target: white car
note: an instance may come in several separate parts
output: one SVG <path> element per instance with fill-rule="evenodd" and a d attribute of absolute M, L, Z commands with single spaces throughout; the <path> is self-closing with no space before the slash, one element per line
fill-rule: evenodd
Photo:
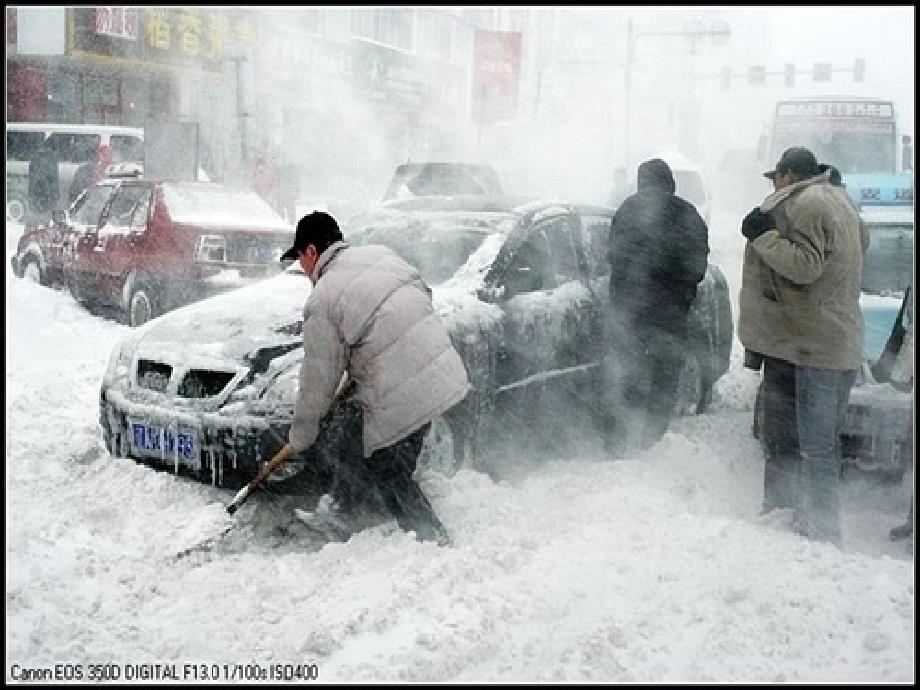
<path fill-rule="evenodd" d="M 659 158 L 665 161 L 671 169 L 676 185 L 676 195 L 693 204 L 708 226 L 710 221 L 711 195 L 703 174 L 699 166 L 681 154 L 673 152 L 661 152 L 648 157 L 648 159 Z"/>

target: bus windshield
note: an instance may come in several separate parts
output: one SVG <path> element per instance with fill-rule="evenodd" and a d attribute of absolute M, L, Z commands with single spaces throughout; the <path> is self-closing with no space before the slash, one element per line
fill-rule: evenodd
<path fill-rule="evenodd" d="M 793 146 L 804 146 L 813 152 L 819 161 L 833 164 L 843 173 L 890 172 L 895 171 L 894 138 L 893 132 L 864 132 L 836 131 L 830 127 L 807 126 L 807 123 L 797 123 L 794 127 L 777 127 L 774 143 L 774 156 L 777 160 L 784 150 Z"/>
<path fill-rule="evenodd" d="M 819 161 L 834 165 L 843 173 L 895 173 L 897 164 L 894 109 L 891 102 L 853 99 L 821 99 L 784 100 L 777 104 L 772 133 L 771 156 L 774 161 L 790 146 L 804 146 L 813 151 Z"/>

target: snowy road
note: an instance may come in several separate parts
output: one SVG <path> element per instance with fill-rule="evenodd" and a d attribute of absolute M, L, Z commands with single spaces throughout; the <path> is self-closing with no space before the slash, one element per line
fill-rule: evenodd
<path fill-rule="evenodd" d="M 220 520 L 227 493 L 107 455 L 97 423 L 99 386 L 110 349 L 128 328 L 87 314 L 66 294 L 13 278 L 7 261 L 6 348 L 6 576 L 7 668 L 50 669 L 55 664 L 117 663 L 175 665 L 181 681 L 185 665 L 316 664 L 320 681 L 869 682 L 914 681 L 914 571 L 911 553 L 887 540 L 888 530 L 906 517 L 913 477 L 896 487 L 859 479 L 843 486 L 844 550 L 810 542 L 790 532 L 786 515 L 759 518 L 763 460 L 749 429 L 756 375 L 742 368 L 739 344 L 710 413 L 678 420 L 660 443 L 636 459 L 615 462 L 585 457 L 548 462 L 516 480 L 497 482 L 477 472 L 426 476 L 425 488 L 455 539 L 456 548 L 440 549 L 384 525 L 319 550 L 292 519 L 296 501 L 256 497 L 237 513 L 238 526 L 211 553 L 175 560 L 175 552 Z M 712 238 L 713 258 L 725 270 L 737 309 L 741 243 L 735 218 L 716 216 Z"/>

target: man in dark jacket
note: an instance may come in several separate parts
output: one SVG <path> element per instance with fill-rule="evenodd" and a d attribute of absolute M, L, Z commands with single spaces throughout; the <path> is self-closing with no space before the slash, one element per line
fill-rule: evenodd
<path fill-rule="evenodd" d="M 656 158 L 644 162 L 639 166 L 637 192 L 624 201 L 613 218 L 610 231 L 608 257 L 611 263 L 610 298 L 606 325 L 610 350 L 604 360 L 603 374 L 606 402 L 605 430 L 608 450 L 617 455 L 634 449 L 637 441 L 643 448 L 653 444 L 664 434 L 676 405 L 678 384 L 687 335 L 688 311 L 696 295 L 697 285 L 705 275 L 709 250 L 707 226 L 693 205 L 675 195 L 675 182 L 667 162 Z"/>
<path fill-rule="evenodd" d="M 50 219 L 51 212 L 57 207 L 59 192 L 59 179 L 58 158 L 54 149 L 45 140 L 30 160 L 28 184 L 30 201 L 35 213 L 33 221 L 37 223 L 46 222 Z"/>

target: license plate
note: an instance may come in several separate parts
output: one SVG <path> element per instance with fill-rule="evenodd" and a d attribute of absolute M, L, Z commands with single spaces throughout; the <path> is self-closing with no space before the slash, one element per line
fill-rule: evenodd
<path fill-rule="evenodd" d="M 131 438 L 132 448 L 139 454 L 155 457 L 161 457 L 167 460 L 174 459 L 177 453 L 181 463 L 186 464 L 197 462 L 199 449 L 196 434 L 185 431 L 177 432 L 173 429 L 137 422 L 131 422 L 132 432 Z"/>

